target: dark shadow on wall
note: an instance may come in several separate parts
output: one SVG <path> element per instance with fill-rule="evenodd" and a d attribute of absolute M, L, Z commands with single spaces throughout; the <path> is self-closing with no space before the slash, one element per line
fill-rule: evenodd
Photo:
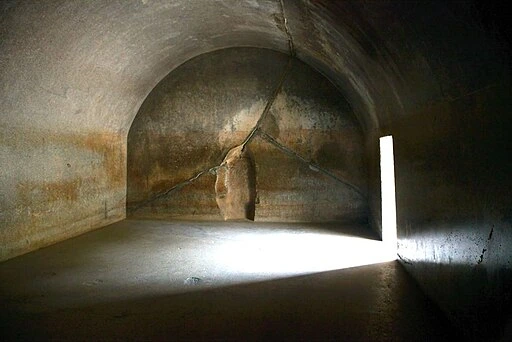
<path fill-rule="evenodd" d="M 465 327 L 465 339 L 476 340 L 495 339 L 512 323 L 512 239 L 511 200 L 512 184 L 510 176 L 512 145 L 510 135 L 511 125 L 509 112 L 510 86 L 498 84 L 452 101 L 441 102 L 423 109 L 425 114 L 404 122 L 396 134 L 397 200 L 399 211 L 398 220 L 399 252 L 407 269 L 415 278 L 428 295 L 435 300 L 458 326 Z M 437 134 L 430 134 L 426 127 Z"/>

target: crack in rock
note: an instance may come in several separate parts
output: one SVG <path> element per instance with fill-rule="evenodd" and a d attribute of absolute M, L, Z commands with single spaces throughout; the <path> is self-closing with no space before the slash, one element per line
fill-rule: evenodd
<path fill-rule="evenodd" d="M 413 263 L 408 259 L 404 257 L 398 253 L 397 254 L 397 255 L 401 261 L 404 261 L 402 262 L 409 265 L 413 265 Z"/>
<path fill-rule="evenodd" d="M 492 239 L 494 228 L 494 226 L 493 226 L 490 231 L 488 238 L 488 242 L 489 241 Z"/>
<path fill-rule="evenodd" d="M 487 250 L 487 249 L 484 248 L 482 251 L 482 255 L 481 253 L 479 260 L 478 259 L 477 264 L 481 264 L 483 261 L 484 255 Z"/>
<path fill-rule="evenodd" d="M 265 107 L 256 124 L 241 145 L 242 147 L 242 151 L 244 150 L 246 145 L 250 143 L 253 138 L 258 130 L 260 129 L 262 124 L 276 99 L 281 90 L 285 80 L 292 67 L 293 62 L 293 58 L 291 56 L 288 60 L 286 67 L 280 79 L 278 84 L 269 98 Z"/>
<path fill-rule="evenodd" d="M 267 133 L 260 129 L 258 129 L 259 136 L 266 141 L 287 155 L 300 161 L 308 165 L 311 170 L 316 172 L 320 172 L 336 181 L 345 185 L 349 187 L 360 195 L 364 198 L 366 198 L 366 196 L 360 188 L 353 184 L 343 179 L 318 165 L 313 163 L 279 142 L 274 138 Z"/>
<path fill-rule="evenodd" d="M 290 30 L 288 26 L 288 21 L 286 17 L 285 12 L 284 4 L 283 0 L 279 0 L 280 7 L 281 11 L 281 15 L 284 23 L 284 29 L 287 36 L 289 47 L 289 52 L 290 58 L 289 58 L 285 69 L 281 76 L 278 84 L 269 98 L 265 107 L 256 124 L 241 145 L 242 147 L 242 151 L 244 150 L 246 145 L 252 140 L 254 136 L 261 127 L 262 124 L 267 115 L 281 90 L 285 80 L 291 69 L 295 55 L 295 51 L 293 39 Z"/>
<path fill-rule="evenodd" d="M 486 245 L 483 249 L 481 254 L 477 262 L 477 265 L 479 265 L 483 262 L 484 258 L 485 251 L 486 252 L 487 252 L 489 247 L 489 243 L 491 240 L 493 235 L 494 229 L 494 225 L 492 226 L 487 239 Z"/>
<path fill-rule="evenodd" d="M 268 99 L 265 107 L 256 124 L 239 147 L 241 147 L 241 152 L 243 153 L 247 144 L 251 142 L 253 138 L 260 129 L 262 124 L 281 90 L 285 80 L 292 68 L 295 51 L 293 39 L 288 25 L 288 21 L 285 14 L 285 9 L 283 0 L 279 0 L 281 14 L 284 24 L 285 33 L 286 33 L 289 46 L 289 58 L 286 66 L 280 78 L 278 83 L 273 92 Z M 221 166 L 222 164 L 201 171 L 191 178 L 177 184 L 165 191 L 127 210 L 134 212 L 150 203 L 167 196 L 172 193 L 181 189 L 187 185 L 192 183 L 197 179 L 207 172 L 213 175 L 217 175 L 217 171 Z M 343 181 L 340 181 L 354 188 L 360 193 L 359 189 Z M 320 169 L 324 173 L 329 174 L 332 178 L 337 179 L 334 175 L 330 174 L 325 171 Z"/>
<path fill-rule="evenodd" d="M 295 56 L 295 49 L 292 35 L 288 25 L 288 21 L 285 12 L 284 0 L 279 0 L 280 7 L 281 11 L 281 15 L 283 20 L 284 25 L 284 29 L 287 36 L 289 46 L 289 50 L 290 56 Z"/>
<path fill-rule="evenodd" d="M 128 209 L 130 212 L 134 212 L 147 205 L 148 204 L 165 197 L 176 191 L 177 191 L 188 185 L 192 183 L 206 173 L 212 174 L 216 174 L 217 170 L 219 169 L 220 165 L 215 165 L 217 166 L 210 167 L 199 172 L 194 176 L 188 179 L 173 186 L 167 190 L 152 197 L 144 201 L 133 207 Z"/>

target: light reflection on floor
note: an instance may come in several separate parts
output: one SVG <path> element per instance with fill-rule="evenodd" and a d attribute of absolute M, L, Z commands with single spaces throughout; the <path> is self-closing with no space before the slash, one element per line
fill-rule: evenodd
<path fill-rule="evenodd" d="M 361 226 L 341 226 L 333 224 L 308 224 L 175 222 L 126 220 L 110 226 L 0 264 L 0 297 L 3 307 L 0 313 L 0 335 L 5 340 L 239 340 L 337 340 L 341 341 L 382 340 L 451 340 L 450 328 L 397 262 L 382 262 L 393 258 L 383 244 Z M 375 262 L 382 263 L 360 267 L 356 266 Z"/>
<path fill-rule="evenodd" d="M 330 232 L 317 231 L 305 228 L 299 232 L 285 229 L 277 231 L 243 233 L 235 232 L 229 233 L 230 239 L 222 242 L 214 247 L 211 251 L 214 263 L 225 268 L 226 272 L 238 272 L 242 274 L 253 274 L 273 276 L 277 277 L 328 271 L 371 264 L 395 260 L 396 255 L 380 241 L 351 236 L 340 235 Z"/>
<path fill-rule="evenodd" d="M 0 290 L 4 297 L 17 300 L 28 296 L 37 300 L 24 301 L 21 305 L 31 309 L 72 307 L 86 304 L 112 302 L 122 299 L 183 293 L 244 283 L 256 282 L 396 260 L 395 253 L 373 237 L 366 227 L 331 224 L 229 222 L 207 222 L 126 220 L 107 227 L 0 264 L 0 279 L 9 280 L 0 284 Z"/>

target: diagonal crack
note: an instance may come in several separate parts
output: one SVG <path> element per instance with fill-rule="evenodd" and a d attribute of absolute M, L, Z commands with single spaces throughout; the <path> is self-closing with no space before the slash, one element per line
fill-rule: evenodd
<path fill-rule="evenodd" d="M 360 188 L 353 184 L 335 175 L 329 171 L 314 163 L 308 160 L 289 148 L 279 142 L 273 137 L 262 130 L 258 129 L 259 136 L 266 141 L 287 155 L 299 160 L 304 163 L 307 164 L 310 169 L 320 172 L 340 183 L 346 185 L 359 194 L 364 198 L 366 198 L 366 196 Z"/>
<path fill-rule="evenodd" d="M 254 136 L 261 126 L 263 122 L 271 108 L 277 96 L 280 92 L 286 78 L 292 67 L 293 58 L 295 57 L 295 49 L 292 35 L 288 26 L 288 22 L 286 17 L 285 12 L 284 0 L 279 0 L 281 15 L 284 25 L 285 32 L 287 36 L 289 52 L 289 57 L 288 62 L 284 71 L 274 91 L 269 98 L 265 107 L 256 124 L 241 145 L 242 147 L 242 151 L 244 150 L 246 145 L 250 143 Z"/>
<path fill-rule="evenodd" d="M 489 233 L 485 246 L 482 250 L 482 252 L 477 262 L 478 265 L 482 263 L 484 260 L 484 255 L 488 250 L 490 247 L 490 246 L 494 231 L 494 226 L 493 224 Z"/>
<path fill-rule="evenodd" d="M 192 177 L 186 180 L 175 185 L 167 190 L 152 197 L 142 202 L 135 206 L 128 209 L 130 212 L 134 212 L 147 205 L 148 204 L 153 202 L 159 199 L 167 196 L 175 191 L 179 190 L 188 185 L 192 183 L 206 173 L 215 173 L 220 166 L 221 165 L 217 165 L 212 167 L 202 170 Z"/>
<path fill-rule="evenodd" d="M 242 152 L 245 149 L 246 145 L 250 143 L 259 130 L 264 135 L 267 134 L 261 131 L 261 126 L 281 90 L 285 80 L 292 68 L 293 62 L 295 55 L 295 49 L 293 39 L 288 25 L 288 21 L 285 14 L 284 0 L 279 0 L 281 15 L 284 23 L 284 27 L 288 42 L 289 54 L 289 59 L 276 87 L 268 99 L 265 107 L 256 124 L 241 144 L 242 148 Z M 136 211 L 146 205 L 159 199 L 167 196 L 175 191 L 177 191 L 190 184 L 207 172 L 214 173 L 218 170 L 217 169 L 223 166 L 223 163 L 206 169 L 199 172 L 194 176 L 184 181 L 177 184 L 165 191 L 156 195 L 155 196 L 140 203 L 137 206 L 127 209 L 132 212 Z M 345 181 L 340 179 L 326 170 L 310 163 L 290 150 L 295 157 L 300 159 L 307 163 L 312 167 L 337 180 L 351 187 L 361 194 L 363 193 L 355 186 Z M 268 136 L 271 139 L 278 144 L 272 137 Z M 287 148 L 282 146 L 281 150 Z"/>
<path fill-rule="evenodd" d="M 295 49 L 292 35 L 288 25 L 288 21 L 285 12 L 284 0 L 279 0 L 280 7 L 282 19 L 283 19 L 285 32 L 287 36 L 289 47 L 289 53 L 291 57 L 295 57 Z"/>
<path fill-rule="evenodd" d="M 246 145 L 250 143 L 256 133 L 260 128 L 281 89 L 288 74 L 292 67 L 293 58 L 290 56 L 285 69 L 280 78 L 279 82 L 267 101 L 267 103 L 255 126 L 249 133 L 242 143 L 238 146 L 242 145 L 242 151 L 244 150 Z M 158 194 L 151 198 L 140 203 L 136 206 L 129 209 L 129 211 L 134 212 L 146 205 L 159 199 L 167 196 L 175 191 L 177 191 L 190 184 L 207 172 L 215 172 L 218 168 L 223 166 L 223 163 L 220 164 L 201 171 L 194 176 L 186 180 L 175 185 L 164 192 Z"/>
<path fill-rule="evenodd" d="M 255 134 L 260 128 L 263 122 L 271 108 L 274 102 L 281 90 L 285 80 L 292 66 L 292 58 L 290 57 L 287 64 L 285 69 L 280 79 L 278 84 L 269 98 L 265 107 L 261 115 L 256 124 L 242 143 L 242 151 L 244 150 L 246 145 L 251 142 Z"/>
<path fill-rule="evenodd" d="M 397 255 L 401 261 L 405 263 L 405 264 L 412 265 L 414 264 L 408 259 L 397 253 Z"/>

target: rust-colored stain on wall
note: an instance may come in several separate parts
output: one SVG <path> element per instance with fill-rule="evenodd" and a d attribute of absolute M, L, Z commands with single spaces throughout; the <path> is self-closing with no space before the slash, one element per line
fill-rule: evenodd
<path fill-rule="evenodd" d="M 103 169 L 107 174 L 108 183 L 113 188 L 126 187 L 125 162 L 124 137 L 120 134 L 114 134 L 107 132 L 90 133 L 82 138 L 83 144 L 78 143 L 77 146 L 82 146 L 103 156 Z M 77 141 L 81 141 L 80 137 Z"/>
<path fill-rule="evenodd" d="M 128 138 L 127 203 L 129 215 L 133 217 L 146 217 L 150 212 L 159 217 L 193 217 L 197 219 L 211 218 L 213 213 L 211 206 L 215 196 L 215 187 L 203 178 L 209 177 L 207 171 L 220 165 L 230 149 L 243 143 L 259 121 L 261 133 L 272 137 L 273 144 L 261 138 L 252 139 L 248 144 L 254 153 L 256 188 L 256 220 L 293 221 L 350 221 L 365 222 L 368 212 L 365 196 L 367 176 L 365 163 L 362 132 L 346 100 L 329 81 L 306 65 L 296 61 L 266 115 L 260 119 L 287 61 L 286 56 L 276 52 L 258 49 L 238 48 L 223 50 L 197 57 L 172 72 L 149 95 L 132 124 Z M 218 209 L 214 217 L 219 218 Z M 291 153 L 283 152 L 283 147 Z"/>
<path fill-rule="evenodd" d="M 121 134 L 106 132 L 94 132 L 77 134 L 27 130 L 16 134 L 23 134 L 24 138 L 22 145 L 15 140 L 5 136 L 1 138 L 3 144 L 15 151 L 23 149 L 26 157 L 17 161 L 12 167 L 17 167 L 20 178 L 6 195 L 7 199 L 3 222 L 4 227 L 1 231 L 3 244 L 0 254 L 0 259 L 8 258 L 74 236 L 83 232 L 120 219 L 124 217 L 125 199 L 125 175 L 126 163 L 124 138 Z M 44 167 L 34 168 L 31 160 L 40 160 L 44 162 Z"/>
<path fill-rule="evenodd" d="M 21 182 L 17 184 L 18 196 L 19 203 L 28 206 L 33 202 L 37 201 L 46 202 L 52 202 L 61 200 L 68 201 L 76 201 L 78 198 L 79 191 L 82 181 L 81 177 L 71 181 L 51 182 L 45 182 L 41 183 L 29 181 L 30 182 Z"/>

